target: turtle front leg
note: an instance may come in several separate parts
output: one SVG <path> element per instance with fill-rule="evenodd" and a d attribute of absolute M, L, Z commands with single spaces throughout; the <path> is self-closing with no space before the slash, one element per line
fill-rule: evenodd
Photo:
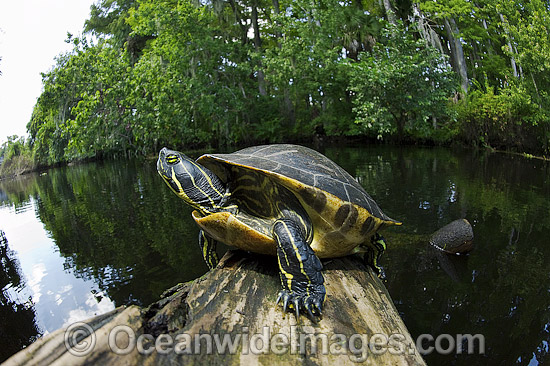
<path fill-rule="evenodd" d="M 305 238 L 304 233 L 300 226 L 294 221 L 286 219 L 282 219 L 275 222 L 273 229 L 273 233 L 278 245 L 277 252 L 280 274 L 283 290 L 279 292 L 277 300 L 277 305 L 282 299 L 283 303 L 283 311 L 286 312 L 289 307 L 294 309 L 297 318 L 299 317 L 300 309 L 305 309 L 312 320 L 316 320 L 316 316 L 321 316 L 322 308 L 326 293 L 324 285 L 324 279 L 321 272 L 322 268 L 322 264 L 308 244 Z"/>
<path fill-rule="evenodd" d="M 216 267 L 219 261 L 218 256 L 216 250 L 217 241 L 210 237 L 206 235 L 204 231 L 200 229 L 199 236 L 199 244 L 205 261 L 210 270 Z"/>

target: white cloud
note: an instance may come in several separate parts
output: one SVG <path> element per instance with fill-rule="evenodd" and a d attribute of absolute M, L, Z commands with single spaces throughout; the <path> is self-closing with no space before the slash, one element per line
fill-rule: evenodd
<path fill-rule="evenodd" d="M 88 319 L 105 313 L 114 309 L 115 307 L 114 303 L 110 299 L 106 297 L 102 297 L 100 301 L 97 301 L 93 293 L 88 293 L 86 299 L 85 304 L 89 307 L 86 309 L 80 307 L 77 309 L 69 310 L 68 317 L 65 321 L 62 327 L 68 326 L 76 322 Z"/>
<path fill-rule="evenodd" d="M 30 279 L 28 282 L 28 286 L 32 289 L 32 299 L 35 304 L 39 302 L 41 295 L 42 297 L 41 290 L 41 280 L 46 276 L 47 272 L 46 267 L 44 263 L 40 262 L 33 265 L 31 274 Z"/>

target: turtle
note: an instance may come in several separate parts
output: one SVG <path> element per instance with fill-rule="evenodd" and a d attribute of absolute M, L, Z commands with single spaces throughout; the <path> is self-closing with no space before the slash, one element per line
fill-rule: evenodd
<path fill-rule="evenodd" d="M 276 306 L 282 301 L 283 312 L 294 311 L 298 319 L 302 310 L 312 319 L 320 319 L 326 294 L 320 259 L 340 257 L 356 253 L 363 253 L 366 260 L 376 273 L 380 274 L 379 259 L 386 247 L 386 241 L 378 232 L 381 228 L 402 223 L 387 216 L 356 179 L 330 159 L 318 152 L 304 146 L 287 144 L 272 144 L 250 147 L 228 154 L 204 154 L 195 161 L 180 152 L 163 148 L 159 153 L 157 168 L 159 174 L 174 193 L 194 208 L 192 216 L 199 228 L 199 243 L 205 262 L 211 270 L 218 264 L 216 246 L 218 241 L 247 251 L 277 256 L 282 289 L 277 295 Z"/>

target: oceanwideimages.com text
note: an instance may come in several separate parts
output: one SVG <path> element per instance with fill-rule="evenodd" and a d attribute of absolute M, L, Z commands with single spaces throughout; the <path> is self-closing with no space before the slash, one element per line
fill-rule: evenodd
<path fill-rule="evenodd" d="M 148 334 L 136 334 L 130 326 L 120 325 L 113 328 L 108 334 L 108 345 L 111 351 L 118 355 L 125 355 L 135 351 L 145 355 L 155 352 L 159 354 L 197 355 L 210 354 L 273 354 L 278 355 L 289 354 L 346 355 L 354 362 L 363 362 L 371 355 L 379 355 L 388 352 L 393 355 L 415 354 L 417 352 L 424 355 L 436 352 L 440 354 L 485 354 L 485 339 L 483 335 L 459 334 L 455 335 L 443 334 L 437 336 L 422 334 L 414 342 L 402 334 L 342 334 L 308 333 L 295 326 L 290 326 L 290 334 L 272 332 L 270 327 L 264 326 L 261 332 L 251 332 L 244 326 L 239 333 L 213 334 L 209 333 L 193 334 L 184 333 L 174 334 L 162 334 L 155 336 Z M 96 336 L 92 328 L 87 323 L 75 323 L 67 328 L 65 335 L 65 345 L 70 353 L 76 356 L 86 356 L 94 351 L 96 343 Z"/>

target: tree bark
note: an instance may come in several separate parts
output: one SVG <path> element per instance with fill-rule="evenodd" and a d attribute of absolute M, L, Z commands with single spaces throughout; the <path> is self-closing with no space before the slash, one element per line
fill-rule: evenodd
<path fill-rule="evenodd" d="M 255 1 L 252 6 L 252 19 L 251 19 L 253 27 L 254 35 L 254 44 L 256 52 L 261 53 L 261 40 L 259 27 L 258 20 L 258 14 L 257 5 Z M 257 74 L 258 82 L 259 94 L 263 96 L 267 95 L 265 84 L 265 77 L 262 68 L 261 61 L 259 67 L 257 71 L 258 75 Z"/>
<path fill-rule="evenodd" d="M 290 92 L 288 86 L 284 86 L 283 93 L 283 112 L 286 117 L 289 127 L 294 127 L 296 123 L 296 119 L 294 105 L 290 97 Z M 280 14 L 280 5 L 278 0 L 272 0 L 272 2 L 275 14 L 278 15 Z M 275 34 L 277 40 L 278 48 L 282 50 L 281 38 L 282 40 L 282 34 L 278 29 Z"/>
<path fill-rule="evenodd" d="M 55 365 L 115 364 L 136 365 L 212 364 L 217 365 L 252 364 L 317 365 L 355 365 L 357 360 L 369 365 L 425 365 L 412 339 L 383 284 L 357 257 L 336 258 L 325 263 L 324 273 L 327 295 L 322 319 L 315 323 L 302 315 L 298 320 L 293 313 L 284 313 L 275 303 L 280 282 L 275 258 L 249 254 L 241 251 L 229 251 L 216 268 L 197 280 L 176 287 L 167 292 L 161 300 L 145 309 L 134 306 L 120 308 L 85 322 L 95 331 L 96 341 L 92 352 L 85 357 L 78 357 L 68 352 L 64 343 L 65 329 L 58 330 L 42 338 L 6 361 L 5 366 L 50 364 Z M 126 355 L 112 352 L 113 339 L 117 339 L 116 346 L 124 350 L 128 344 L 128 337 L 122 332 L 113 337 L 113 330 L 118 325 L 125 326 L 126 332 L 135 332 L 137 338 L 144 334 L 150 334 L 149 339 L 141 343 L 143 353 L 133 346 Z M 230 352 L 220 352 L 223 337 L 235 342 L 235 348 Z M 157 346 L 162 337 L 175 342 L 162 348 Z M 80 339 L 81 344 L 87 344 L 92 338 Z"/>
<path fill-rule="evenodd" d="M 413 14 L 417 14 L 412 18 L 412 22 L 416 23 L 420 32 L 422 38 L 427 42 L 433 47 L 438 49 L 442 55 L 446 55 L 444 50 L 439 36 L 433 29 L 424 15 L 419 9 L 417 4 L 413 4 L 414 9 Z"/>
<path fill-rule="evenodd" d="M 514 57 L 515 49 L 512 45 L 507 27 L 507 23 L 504 17 L 500 12 L 499 16 L 503 25 L 507 38 L 507 44 L 510 54 L 510 60 L 514 78 L 518 78 L 520 75 L 518 72 L 515 58 Z"/>
<path fill-rule="evenodd" d="M 396 25 L 397 23 L 395 12 L 391 3 L 390 0 L 382 0 L 388 22 L 393 25 Z"/>
<path fill-rule="evenodd" d="M 453 63 L 453 67 L 460 78 L 462 91 L 467 95 L 469 81 L 468 79 L 466 63 L 463 50 L 458 27 L 454 18 L 444 18 L 444 24 L 449 41 Z"/>

